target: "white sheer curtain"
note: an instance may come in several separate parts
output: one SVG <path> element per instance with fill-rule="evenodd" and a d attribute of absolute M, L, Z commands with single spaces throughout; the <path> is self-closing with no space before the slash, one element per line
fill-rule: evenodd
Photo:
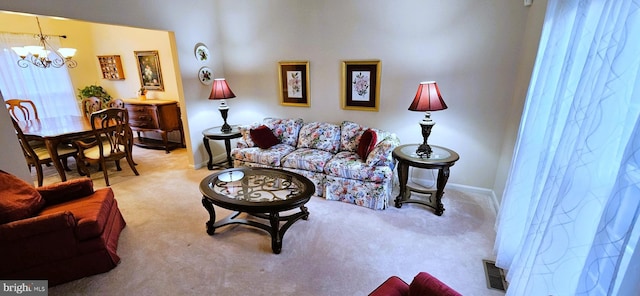
<path fill-rule="evenodd" d="M 32 100 L 38 109 L 38 114 L 40 118 L 67 115 L 80 115 L 79 105 L 76 100 L 72 84 L 67 67 L 43 69 L 32 66 L 23 69 L 16 64 L 19 57 L 10 47 L 14 46 L 37 45 L 37 41 L 32 35 L 24 34 L 0 33 L 0 88 L 6 101 L 15 98 Z M 59 37 L 52 37 L 49 41 L 56 46 L 59 46 Z"/>
<path fill-rule="evenodd" d="M 507 270 L 508 295 L 616 295 L 628 292 L 638 295 L 640 277 L 638 239 L 639 226 L 640 173 L 640 0 L 549 0 L 538 55 L 523 114 L 511 169 L 498 217 L 496 245 L 497 265 Z"/>

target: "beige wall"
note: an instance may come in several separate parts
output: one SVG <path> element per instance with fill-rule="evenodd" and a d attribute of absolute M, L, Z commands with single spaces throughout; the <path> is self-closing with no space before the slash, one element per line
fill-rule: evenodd
<path fill-rule="evenodd" d="M 147 97 L 151 99 L 179 99 L 176 75 L 176 66 L 173 60 L 169 32 L 128 27 L 93 23 L 81 21 L 56 19 L 44 16 L 39 17 L 44 34 L 55 35 L 66 35 L 67 39 L 61 39 L 62 47 L 73 47 L 79 50 L 74 58 L 78 63 L 78 67 L 68 70 L 77 96 L 78 89 L 88 85 L 96 84 L 103 86 L 113 98 L 131 98 L 136 96 L 136 91 L 140 88 L 141 84 L 134 51 L 155 50 L 159 52 L 160 63 L 164 82 L 164 91 L 150 91 Z M 37 33 L 38 29 L 35 17 L 22 15 L 1 13 L 0 18 L 0 31 L 18 33 Z M 120 55 L 125 76 L 125 80 L 113 80 L 103 79 L 97 57 L 99 55 Z"/>
<path fill-rule="evenodd" d="M 0 4 L 0 9 L 55 15 L 97 22 L 164 30 L 175 33 L 175 62 L 180 73 L 177 77 L 177 87 L 187 116 L 189 151 L 193 156 L 192 165 L 199 167 L 206 160 L 200 132 L 205 128 L 223 123 L 215 103 L 206 99 L 210 89 L 200 84 L 197 77 L 198 70 L 203 64 L 195 60 L 192 50 L 197 42 L 207 43 L 213 58 L 205 64 L 213 69 L 215 77 L 226 77 L 237 97 L 230 101 L 229 123 L 234 124 L 250 123 L 266 116 L 299 116 L 308 121 L 317 120 L 336 122 L 351 120 L 397 133 L 403 143 L 417 143 L 422 141 L 418 124 L 424 115 L 407 109 L 420 81 L 434 80 L 438 82 L 449 109 L 432 113 L 432 117 L 437 123 L 430 138 L 430 143 L 449 147 L 459 152 L 462 158 L 452 169 L 449 183 L 489 190 L 501 189 L 505 176 L 503 167 L 507 167 L 512 153 L 513 131 L 519 123 L 518 106 L 524 99 L 521 92 L 528 84 L 526 65 L 531 63 L 532 51 L 522 49 L 537 43 L 536 34 L 526 33 L 539 28 L 526 28 L 544 16 L 531 12 L 545 1 L 535 1 L 532 7 L 524 7 L 520 0 L 471 1 L 403 0 L 398 1 L 340 0 L 310 1 L 284 0 L 263 1 L 253 0 L 195 0 L 187 6 L 175 1 L 159 0 L 150 5 L 144 0 L 88 1 L 84 0 L 46 1 L 23 0 Z M 380 59 L 382 63 L 381 103 L 379 112 L 349 111 L 340 109 L 340 61 L 346 59 Z M 281 60 L 310 60 L 311 108 L 279 106 L 277 91 L 277 63 Z M 215 154 L 223 151 L 219 144 L 213 143 Z M 416 173 L 417 177 L 429 177 L 430 173 Z"/>
<path fill-rule="evenodd" d="M 512 99 L 507 124 L 505 126 L 502 147 L 494 184 L 492 189 L 497 197 L 498 202 L 501 202 L 511 164 L 523 107 L 527 92 L 536 56 L 547 4 L 547 0 L 536 0 L 531 7 L 527 19 L 527 23 L 521 53 L 521 59 L 519 65 L 517 84 L 515 85 L 514 94 Z"/>
<path fill-rule="evenodd" d="M 429 143 L 452 148 L 460 154 L 460 159 L 451 170 L 449 182 L 479 188 L 492 189 L 496 181 L 496 174 L 501 156 L 506 126 L 516 124 L 510 117 L 515 88 L 527 84 L 527 80 L 517 81 L 528 16 L 531 9 L 524 6 L 521 1 L 504 0 L 482 1 L 346 1 L 336 0 L 314 1 L 230 1 L 219 1 L 221 41 L 226 77 L 239 98 L 231 101 L 230 121 L 242 123 L 267 116 L 299 116 L 307 120 L 318 120 L 338 123 L 347 119 L 397 133 L 402 143 L 421 143 L 422 137 L 418 123 L 425 114 L 407 110 L 421 81 L 436 80 L 449 108 L 430 115 L 436 122 L 429 139 Z M 380 112 L 342 110 L 340 106 L 340 60 L 380 59 L 382 64 Z M 279 106 L 276 62 L 281 60 L 310 60 L 311 108 Z M 432 178 L 432 172 L 415 170 L 412 175 L 417 178 Z"/>

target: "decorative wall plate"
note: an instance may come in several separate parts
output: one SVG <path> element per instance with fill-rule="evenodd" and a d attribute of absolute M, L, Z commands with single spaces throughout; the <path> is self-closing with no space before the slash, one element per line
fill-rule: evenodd
<path fill-rule="evenodd" d="M 198 76 L 199 76 L 199 78 L 200 82 L 206 85 L 210 85 L 212 83 L 213 79 L 213 74 L 212 70 L 208 67 L 205 66 L 205 67 L 200 68 Z"/>
<path fill-rule="evenodd" d="M 198 43 L 195 48 L 194 53 L 198 61 L 207 61 L 209 58 L 209 51 L 206 45 L 202 44 L 203 43 Z"/>

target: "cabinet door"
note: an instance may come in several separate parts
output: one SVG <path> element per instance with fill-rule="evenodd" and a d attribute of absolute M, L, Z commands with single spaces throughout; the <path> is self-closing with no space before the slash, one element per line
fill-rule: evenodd
<path fill-rule="evenodd" d="M 180 127 L 180 118 L 177 103 L 173 104 L 165 105 L 161 105 L 159 114 L 160 120 L 160 128 L 167 131 L 178 130 Z"/>

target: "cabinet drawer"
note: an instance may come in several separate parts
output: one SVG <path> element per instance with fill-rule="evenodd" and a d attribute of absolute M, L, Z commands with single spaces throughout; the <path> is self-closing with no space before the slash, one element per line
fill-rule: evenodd
<path fill-rule="evenodd" d="M 131 127 L 143 128 L 150 129 L 158 129 L 158 122 L 156 110 L 155 106 L 146 106 L 135 105 L 131 106 L 127 106 L 129 117 L 129 123 Z"/>

